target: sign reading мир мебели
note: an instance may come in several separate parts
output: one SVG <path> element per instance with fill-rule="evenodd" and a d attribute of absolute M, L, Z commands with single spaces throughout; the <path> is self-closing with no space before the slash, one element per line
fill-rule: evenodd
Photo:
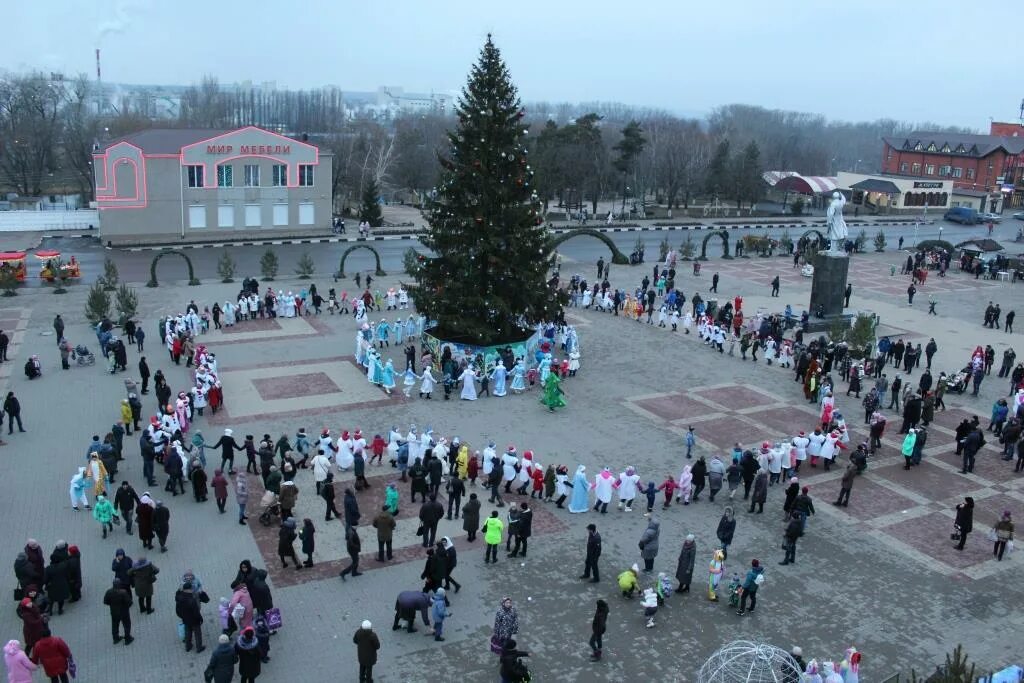
<path fill-rule="evenodd" d="M 237 152 L 242 155 L 269 155 L 290 154 L 291 150 L 291 145 L 286 144 L 284 145 L 240 145 Z M 207 154 L 212 154 L 221 155 L 234 153 L 235 149 L 233 145 L 217 145 L 211 144 L 206 147 Z"/>

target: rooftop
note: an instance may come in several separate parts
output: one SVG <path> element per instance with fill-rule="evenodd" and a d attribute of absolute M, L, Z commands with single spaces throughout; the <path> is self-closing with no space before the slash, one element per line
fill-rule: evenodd
<path fill-rule="evenodd" d="M 102 152 L 119 143 L 126 142 L 140 148 L 144 154 L 179 154 L 182 148 L 200 141 L 223 134 L 230 131 L 222 129 L 162 129 L 154 128 L 144 130 L 118 138 L 102 146 Z"/>
<path fill-rule="evenodd" d="M 916 131 L 904 137 L 884 137 L 883 141 L 891 147 L 906 151 L 918 151 L 927 153 L 959 155 L 967 157 L 984 157 L 1000 148 L 1010 154 L 1019 154 L 1024 152 L 1024 138 L 992 135 L 965 134 Z"/>

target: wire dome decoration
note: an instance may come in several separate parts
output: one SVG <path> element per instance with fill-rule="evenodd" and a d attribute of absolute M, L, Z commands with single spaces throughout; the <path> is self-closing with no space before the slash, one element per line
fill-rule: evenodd
<path fill-rule="evenodd" d="M 697 679 L 698 683 L 782 683 L 787 680 L 786 673 L 790 666 L 793 670 L 800 671 L 798 665 L 789 653 L 782 649 L 768 644 L 740 640 L 725 645 L 711 655 L 698 672 Z"/>

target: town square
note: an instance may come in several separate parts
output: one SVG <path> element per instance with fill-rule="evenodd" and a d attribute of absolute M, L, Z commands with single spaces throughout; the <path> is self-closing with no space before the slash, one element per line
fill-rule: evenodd
<path fill-rule="evenodd" d="M 873 160 L 782 161 L 695 123 L 679 150 L 706 145 L 693 195 L 654 152 L 676 124 L 638 115 L 613 132 L 596 113 L 537 125 L 500 31 L 483 33 L 463 71 L 464 86 L 446 106 L 426 182 L 398 181 L 419 143 L 375 176 L 411 122 L 379 123 L 382 139 L 347 129 L 332 139 L 249 119 L 142 123 L 99 104 L 94 125 L 136 126 L 90 142 L 91 197 L 64 212 L 16 183 L 17 144 L 0 145 L 5 207 L 0 212 L 0 373 L 7 522 L 0 531 L 11 569 L 12 607 L 1 620 L 9 680 L 316 681 L 616 681 L 629 679 L 712 682 L 1019 681 L 1021 658 L 1011 636 L 1021 623 L 1014 526 L 1024 515 L 1024 372 L 1013 326 L 1024 277 L 1024 124 L 993 122 L 982 132 L 896 130 L 872 141 Z M 588 135 L 613 135 L 601 173 L 584 176 Z M 367 145 L 360 173 L 348 168 L 358 153 L 343 143 Z M 201 107 L 194 88 L 180 106 Z"/>

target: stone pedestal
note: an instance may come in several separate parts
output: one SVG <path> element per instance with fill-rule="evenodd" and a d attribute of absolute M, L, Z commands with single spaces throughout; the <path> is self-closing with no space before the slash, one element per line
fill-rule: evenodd
<path fill-rule="evenodd" d="M 845 254 L 834 254 L 827 252 L 819 252 L 815 258 L 809 314 L 811 326 L 819 330 L 828 328 L 835 320 L 843 317 L 843 306 L 849 266 L 849 257 Z"/>

